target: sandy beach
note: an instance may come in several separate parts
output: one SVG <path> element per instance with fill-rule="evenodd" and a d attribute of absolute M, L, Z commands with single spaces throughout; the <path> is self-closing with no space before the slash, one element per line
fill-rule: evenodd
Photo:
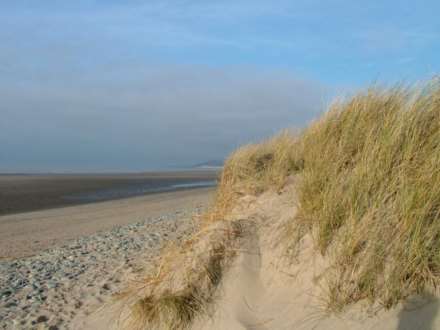
<path fill-rule="evenodd" d="M 0 216 L 10 214 L 78 205 L 103 201 L 139 196 L 161 192 L 168 192 L 187 189 L 199 186 L 212 186 L 218 175 L 217 170 L 186 170 L 184 171 L 171 171 L 136 173 L 92 174 L 0 174 Z"/>
<path fill-rule="evenodd" d="M 10 215 L 0 217 L 0 259 L 8 259 L 33 255 L 43 250 L 68 242 L 69 240 L 96 233 L 98 231 L 109 230 L 115 226 L 128 224 L 141 221 L 146 217 L 152 217 L 179 210 L 183 208 L 192 208 L 207 201 L 212 188 L 203 188 L 176 192 L 155 194 L 132 198 L 55 209 Z"/>
<path fill-rule="evenodd" d="M 0 269 L 0 329 L 70 329 L 72 319 L 85 317 L 108 300 L 112 294 L 124 288 L 128 277 L 148 266 L 148 262 L 154 258 L 165 244 L 183 239 L 194 231 L 193 217 L 202 212 L 211 200 L 213 195 L 213 188 L 196 189 L 157 194 L 105 202 L 8 215 L 0 217 L 0 250 L 1 254 Z"/>

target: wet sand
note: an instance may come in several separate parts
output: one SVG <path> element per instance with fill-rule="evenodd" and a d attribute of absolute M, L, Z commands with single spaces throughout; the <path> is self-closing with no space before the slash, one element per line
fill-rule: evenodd
<path fill-rule="evenodd" d="M 109 230 L 117 226 L 135 223 L 149 217 L 153 217 L 187 208 L 191 209 L 209 203 L 213 195 L 214 188 L 201 188 L 167 193 L 160 193 L 143 196 L 96 203 L 23 213 L 0 216 L 0 259 L 10 259 L 34 255 L 44 250 L 65 244 L 71 240 L 84 236 L 91 235 L 101 231 Z"/>
<path fill-rule="evenodd" d="M 76 205 L 93 202 L 96 200 L 80 197 L 100 193 L 101 200 L 111 200 L 138 195 L 143 195 L 165 191 L 189 189 L 186 185 L 196 182 L 204 182 L 216 180 L 218 171 L 200 170 L 190 170 L 192 171 L 158 172 L 127 174 L 62 174 L 40 175 L 0 175 L 0 215 L 11 214 Z M 173 188 L 174 185 L 181 188 Z"/>
<path fill-rule="evenodd" d="M 123 289 L 131 276 L 149 265 L 164 245 L 181 240 L 191 234 L 198 223 L 192 218 L 209 206 L 214 195 L 215 187 L 187 189 L 71 206 L 65 206 L 57 199 L 60 194 L 100 189 L 105 186 L 114 189 L 120 182 L 132 184 L 144 180 L 155 180 L 159 185 L 168 180 L 179 185 L 194 182 L 195 177 L 204 180 L 212 178 L 213 172 L 201 172 L 196 177 L 193 172 L 183 173 L 162 173 L 143 175 L 89 177 L 85 176 L 61 176 L 57 178 L 50 176 L 1 176 L 0 181 L 1 198 L 8 194 L 10 200 L 15 195 L 26 211 L 33 207 L 51 207 L 42 210 L 9 214 L 0 216 L 0 329 L 73 329 L 72 320 L 76 318 L 81 320 L 111 299 L 113 294 Z M 3 205 L 9 199 L 1 199 Z"/>

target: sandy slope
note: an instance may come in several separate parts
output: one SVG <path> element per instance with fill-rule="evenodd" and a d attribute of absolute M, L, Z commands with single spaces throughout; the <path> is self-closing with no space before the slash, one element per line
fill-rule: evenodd
<path fill-rule="evenodd" d="M 326 314 L 324 307 L 324 297 L 325 283 L 320 276 L 325 270 L 326 264 L 324 259 L 315 253 L 310 238 L 305 238 L 297 263 L 289 266 L 281 260 L 283 252 L 276 244 L 283 231 L 282 223 L 295 215 L 295 208 L 291 205 L 294 197 L 293 185 L 281 194 L 267 193 L 257 199 L 246 197 L 241 204 L 241 208 L 236 210 L 232 218 L 254 218 L 256 225 L 255 231 L 247 242 L 245 248 L 224 280 L 220 292 L 221 297 L 215 306 L 215 313 L 209 318 L 198 320 L 192 330 L 239 329 L 266 330 L 271 329 L 378 329 L 440 329 L 440 307 L 438 297 L 413 297 L 407 303 L 389 311 L 365 309 L 361 303 L 351 307 L 341 314 L 336 316 Z"/>
<path fill-rule="evenodd" d="M 223 279 L 217 293 L 216 300 L 209 315 L 200 317 L 192 324 L 192 330 L 212 330 L 235 329 L 258 330 L 281 329 L 386 329 L 411 330 L 440 329 L 440 305 L 437 297 L 413 297 L 406 303 L 390 311 L 368 308 L 361 303 L 350 307 L 337 316 L 328 314 L 325 309 L 325 282 L 321 276 L 326 269 L 326 262 L 320 255 L 315 254 L 311 239 L 307 236 L 303 242 L 301 251 L 296 262 L 288 265 L 283 258 L 284 252 L 277 243 L 284 230 L 283 224 L 295 215 L 296 209 L 292 202 L 295 198 L 294 188 L 292 183 L 280 194 L 268 192 L 257 198 L 249 196 L 243 197 L 238 206 L 230 216 L 230 220 L 247 219 L 254 224 L 244 237 L 238 257 Z M 82 320 L 83 329 L 120 329 L 119 306 L 111 304 Z"/>

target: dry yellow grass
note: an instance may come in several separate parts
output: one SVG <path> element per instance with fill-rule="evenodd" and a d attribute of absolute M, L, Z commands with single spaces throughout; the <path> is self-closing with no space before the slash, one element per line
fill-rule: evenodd
<path fill-rule="evenodd" d="M 245 232 L 245 221 L 219 221 L 210 226 L 204 227 L 191 239 L 179 246 L 171 246 L 163 252 L 162 258 L 158 260 L 154 271 L 141 281 L 134 284 L 123 293 L 119 295 L 118 299 L 126 308 L 126 315 L 121 319 L 122 327 L 129 329 L 187 329 L 199 314 L 210 315 L 216 295 L 216 291 L 225 271 L 235 256 L 240 239 Z"/>
<path fill-rule="evenodd" d="M 224 219 L 234 206 L 238 198 L 246 194 L 258 194 L 266 190 L 270 187 L 277 189 L 281 188 L 285 180 L 288 176 L 301 168 L 302 164 L 299 156 L 296 154 L 298 141 L 293 133 L 286 130 L 272 138 L 259 144 L 251 144 L 241 147 L 229 156 L 225 163 L 219 183 L 216 199 L 212 209 L 205 216 L 209 223 L 220 219 Z"/>
<path fill-rule="evenodd" d="M 300 211 L 298 220 L 313 233 L 320 252 L 324 254 L 331 250 L 336 275 L 330 283 L 330 306 L 337 307 L 365 298 L 382 303 L 385 307 L 389 307 L 411 294 L 439 285 L 440 255 L 440 91 L 438 83 L 432 83 L 421 89 L 396 88 L 385 90 L 372 88 L 348 101 L 333 105 L 328 114 L 305 131 L 302 137 L 304 169 L 301 173 L 301 183 L 299 187 Z"/>
<path fill-rule="evenodd" d="M 296 175 L 298 199 L 298 215 L 288 224 L 281 243 L 288 250 L 300 247 L 301 238 L 305 233 L 312 236 L 318 252 L 327 257 L 331 266 L 324 275 L 328 281 L 327 300 L 329 309 L 337 311 L 348 305 L 365 299 L 389 308 L 410 295 L 436 289 L 440 282 L 440 85 L 435 81 L 421 88 L 371 88 L 345 101 L 335 103 L 324 116 L 296 136 L 287 131 L 263 143 L 244 146 L 232 154 L 225 163 L 214 205 L 204 218 L 198 238 L 204 235 L 203 230 L 218 222 L 224 224 L 228 214 L 236 204 L 239 197 L 245 194 L 258 194 L 269 189 L 280 189 L 292 173 Z M 215 268 L 214 274 L 222 274 L 231 255 L 228 251 L 235 244 L 237 236 L 225 235 L 209 239 L 203 238 L 204 249 L 194 250 L 194 243 L 190 243 L 190 248 L 163 260 L 170 273 L 189 259 L 193 260 L 191 268 L 185 267 L 178 271 L 181 285 L 177 289 L 168 287 L 168 275 L 149 281 L 149 293 L 141 295 L 134 306 L 133 315 L 141 326 L 163 323 L 174 328 L 187 326 L 211 302 L 221 276 L 211 274 L 211 261 L 220 249 L 222 257 Z"/>
<path fill-rule="evenodd" d="M 286 132 L 262 144 L 245 146 L 234 153 L 226 163 L 219 191 L 220 217 L 228 210 L 241 192 L 257 194 L 271 188 L 279 188 L 291 173 L 298 173 L 299 214 L 288 227 L 291 242 L 280 242 L 290 247 L 298 242 L 302 234 L 312 233 L 318 252 L 331 258 L 332 267 L 329 273 L 329 307 L 337 310 L 351 303 L 364 299 L 390 307 L 411 294 L 436 288 L 440 278 L 440 90 L 438 82 L 432 82 L 421 88 L 371 88 L 346 101 L 333 104 L 327 113 L 296 137 Z"/>

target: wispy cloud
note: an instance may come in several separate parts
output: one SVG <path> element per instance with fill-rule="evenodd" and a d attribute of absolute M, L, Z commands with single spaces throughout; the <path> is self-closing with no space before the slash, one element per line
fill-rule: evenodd
<path fill-rule="evenodd" d="M 381 25 L 359 31 L 353 35 L 357 39 L 358 39 L 364 49 L 373 52 L 383 54 L 389 52 L 393 52 L 405 50 L 412 48 L 420 49 L 430 43 L 440 39 L 440 34 L 433 31 L 426 31 L 422 28 L 415 27 L 408 29 L 393 25 Z"/>

